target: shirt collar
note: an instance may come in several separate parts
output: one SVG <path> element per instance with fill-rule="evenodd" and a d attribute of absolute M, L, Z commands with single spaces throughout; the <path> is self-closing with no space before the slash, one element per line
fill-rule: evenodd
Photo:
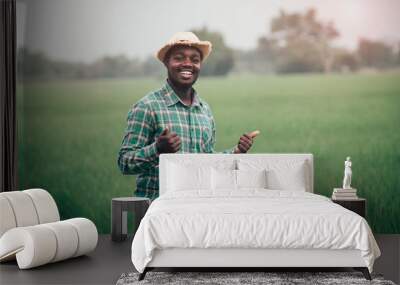
<path fill-rule="evenodd" d="M 170 106 L 175 104 L 179 102 L 185 106 L 186 106 L 179 97 L 170 85 L 166 79 L 166 82 L 162 89 L 163 93 L 163 97 L 165 101 L 167 106 Z M 201 100 L 195 89 L 192 88 L 193 92 L 193 98 L 192 105 L 187 107 L 196 106 L 200 107 L 202 104 Z"/>

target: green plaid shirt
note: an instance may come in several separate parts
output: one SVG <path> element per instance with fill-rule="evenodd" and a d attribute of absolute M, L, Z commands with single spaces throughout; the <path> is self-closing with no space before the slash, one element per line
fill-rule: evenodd
<path fill-rule="evenodd" d="M 156 147 L 156 139 L 167 126 L 170 131 L 176 132 L 181 139 L 181 149 L 177 152 L 182 153 L 215 153 L 214 147 L 216 139 L 215 138 L 216 131 L 214 119 L 209 105 L 203 100 L 198 95 L 195 90 L 191 106 L 185 105 L 167 82 L 162 88 L 147 95 L 133 105 L 128 114 L 127 121 L 127 126 L 119 153 L 118 162 L 118 166 L 123 174 L 138 174 L 136 181 L 137 187 L 136 192 L 136 196 L 148 197 L 154 199 L 158 197 L 159 191 L 159 175 L 158 171 L 159 157 Z M 227 150 L 223 153 L 233 153 L 234 148 Z"/>

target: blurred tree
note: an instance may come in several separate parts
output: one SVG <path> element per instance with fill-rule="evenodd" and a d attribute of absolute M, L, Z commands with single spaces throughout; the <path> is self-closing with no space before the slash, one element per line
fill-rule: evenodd
<path fill-rule="evenodd" d="M 19 48 L 17 52 L 17 69 L 18 79 L 28 79 L 38 78 L 43 79 L 60 78 L 74 78 L 82 66 L 78 63 L 65 62 L 61 61 L 56 61 L 51 59 L 42 52 L 32 51 L 28 49 L 24 48 Z"/>
<path fill-rule="evenodd" d="M 322 71 L 327 72 L 331 71 L 334 58 L 333 48 L 331 46 L 331 42 L 340 35 L 332 23 L 322 23 L 316 19 L 316 10 L 310 9 L 303 14 L 295 13 L 291 14 L 281 11 L 279 16 L 271 20 L 271 32 L 270 41 L 275 40 L 279 49 L 279 55 L 278 70 L 285 72 L 297 72 Z"/>
<path fill-rule="evenodd" d="M 396 60 L 398 66 L 399 64 L 400 66 L 400 41 L 397 45 L 397 62 Z"/>
<path fill-rule="evenodd" d="M 212 51 L 210 55 L 206 60 L 201 70 L 202 75 L 210 76 L 214 76 L 225 75 L 231 71 L 234 65 L 234 56 L 233 49 L 229 48 L 226 44 L 221 33 L 209 31 L 206 27 L 199 29 L 192 29 L 192 32 L 196 34 L 201 40 L 209 40 L 212 44 Z"/>
<path fill-rule="evenodd" d="M 264 54 L 259 54 L 258 50 L 250 50 L 246 51 L 238 50 L 234 50 L 234 67 L 231 72 L 238 73 L 271 73 L 275 71 L 274 66 L 272 61 L 268 61 Z"/>
<path fill-rule="evenodd" d="M 390 46 L 382 42 L 378 41 L 374 41 L 363 38 L 360 38 L 357 51 L 363 66 L 381 68 L 390 67 L 395 65 L 397 60 L 396 55 L 394 49 Z"/>
<path fill-rule="evenodd" d="M 124 55 L 108 56 L 101 58 L 90 64 L 75 62 L 57 61 L 50 58 L 43 53 L 39 52 L 33 52 L 27 49 L 21 48 L 18 50 L 17 65 L 18 78 L 33 79 L 52 79 L 57 78 L 64 79 L 68 78 L 79 79 L 108 78 L 136 77 L 146 75 L 145 63 L 136 58 L 130 59 Z"/>
<path fill-rule="evenodd" d="M 262 63 L 263 69 L 260 70 L 262 71 L 271 72 L 274 68 L 277 62 L 277 59 L 279 55 L 279 45 L 278 40 L 272 38 L 264 37 L 259 37 L 257 47 L 255 51 L 255 59 L 260 63 Z M 255 61 L 255 65 L 257 65 L 256 63 Z"/>
<path fill-rule="evenodd" d="M 166 77 L 166 73 L 165 68 L 161 62 L 153 56 L 148 56 L 142 64 L 142 70 L 144 75 L 147 76 L 162 78 L 162 77 Z"/>
<path fill-rule="evenodd" d="M 88 77 L 95 78 L 104 77 L 108 78 L 125 77 L 132 77 L 139 76 L 143 74 L 140 60 L 134 58 L 132 59 L 127 58 L 125 55 L 118 55 L 116 56 L 106 56 L 96 61 L 88 67 L 89 71 L 87 75 Z"/>
<path fill-rule="evenodd" d="M 396 56 L 396 65 L 400 65 L 400 41 L 399 41 L 396 46 L 395 52 Z"/>
<path fill-rule="evenodd" d="M 45 77 L 52 74 L 52 64 L 50 60 L 41 52 L 34 52 L 24 48 L 20 48 L 18 51 L 17 62 L 17 71 L 20 78 L 23 76 L 28 79 L 34 77 Z"/>
<path fill-rule="evenodd" d="M 316 48 L 303 39 L 293 39 L 285 44 L 279 51 L 277 59 L 277 63 L 276 68 L 277 72 L 284 73 L 290 73 L 297 72 L 295 73 L 308 72 L 320 72 L 324 71 L 322 62 L 318 56 L 316 56 L 317 52 L 318 52 Z"/>
<path fill-rule="evenodd" d="M 343 48 L 336 48 L 334 52 L 334 61 L 332 66 L 333 70 L 340 72 L 344 72 L 355 71 L 359 68 L 360 62 L 359 58 L 356 52 L 352 52 L 347 50 Z"/>

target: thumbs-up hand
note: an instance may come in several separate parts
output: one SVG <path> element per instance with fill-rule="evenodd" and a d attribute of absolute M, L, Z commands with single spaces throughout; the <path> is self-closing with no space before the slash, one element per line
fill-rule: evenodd
<path fill-rule="evenodd" d="M 165 128 L 160 135 L 156 140 L 156 146 L 158 153 L 174 153 L 176 152 L 180 149 L 181 145 L 181 140 L 179 136 L 174 132 L 170 132 L 169 128 Z"/>
<path fill-rule="evenodd" d="M 259 133 L 260 135 L 260 131 L 257 130 L 246 134 L 243 134 L 240 138 L 238 144 L 235 149 L 234 153 L 247 153 L 247 152 L 251 147 L 253 143 L 253 138 L 255 138 Z"/>

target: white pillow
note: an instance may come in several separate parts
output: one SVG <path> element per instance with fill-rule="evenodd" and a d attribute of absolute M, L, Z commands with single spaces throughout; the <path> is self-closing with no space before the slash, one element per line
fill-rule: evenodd
<path fill-rule="evenodd" d="M 267 188 L 273 190 L 284 190 L 297 191 L 301 191 L 306 192 L 306 185 L 307 185 L 304 173 L 304 167 L 300 167 L 295 168 L 281 169 L 272 169 L 267 171 Z"/>
<path fill-rule="evenodd" d="M 238 170 L 236 171 L 237 179 L 237 187 L 238 189 L 243 188 L 267 188 L 267 173 L 265 169 L 261 170 Z"/>
<path fill-rule="evenodd" d="M 211 189 L 211 167 L 204 166 L 186 165 L 179 164 L 173 163 L 169 163 L 168 168 L 167 189 L 169 191 L 181 191 L 197 189 Z"/>
<path fill-rule="evenodd" d="M 308 179 L 309 173 L 309 168 L 307 162 L 302 160 L 276 160 L 264 161 L 260 160 L 254 161 L 248 161 L 238 160 L 238 168 L 241 170 L 255 170 L 266 169 L 267 173 L 266 176 L 267 184 L 266 188 L 274 190 L 306 191 L 306 189 L 309 189 L 309 183 Z"/>
<path fill-rule="evenodd" d="M 228 169 L 218 169 L 213 167 L 212 170 L 212 189 L 215 190 L 236 190 L 237 188 L 236 175 L 236 170 Z"/>

